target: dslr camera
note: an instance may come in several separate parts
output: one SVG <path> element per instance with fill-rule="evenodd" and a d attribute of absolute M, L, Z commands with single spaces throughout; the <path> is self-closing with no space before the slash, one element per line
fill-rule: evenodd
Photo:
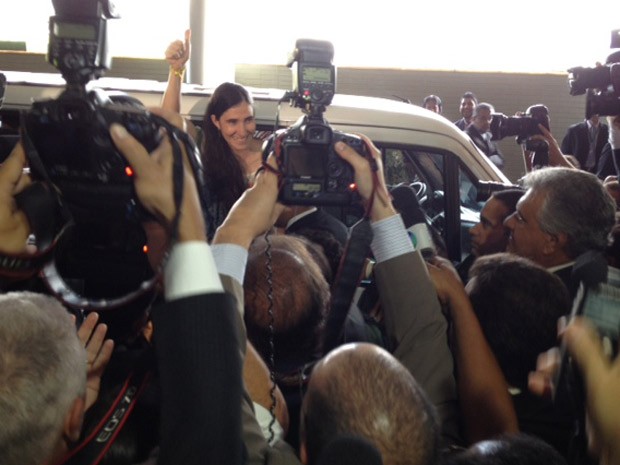
<path fill-rule="evenodd" d="M 108 133 L 110 124 L 117 122 L 124 125 L 150 152 L 160 143 L 159 126 L 137 100 L 121 96 L 114 98 L 99 89 L 86 90 L 90 80 L 100 78 L 112 63 L 107 48 L 107 20 L 117 17 L 110 0 L 53 0 L 56 15 L 50 17 L 47 60 L 59 70 L 66 82 L 66 87 L 57 99 L 34 102 L 24 118 L 25 133 L 32 143 L 34 150 L 30 153 L 31 169 L 36 179 L 48 179 L 56 186 L 70 206 L 77 206 L 78 217 L 101 207 L 109 215 L 125 218 L 127 205 L 133 201 L 133 183 L 125 159 L 116 149 Z"/>
<path fill-rule="evenodd" d="M 586 94 L 586 119 L 589 119 L 592 115 L 613 116 L 620 114 L 620 49 L 608 56 L 605 65 L 591 68 L 583 67 L 573 67 L 568 70 L 568 79 L 570 91 L 570 95 L 574 96 Z M 620 48 L 620 28 L 611 32 L 611 49 Z"/>
<path fill-rule="evenodd" d="M 47 186 L 46 191 L 55 195 L 56 221 L 34 230 L 37 246 L 41 249 L 40 239 L 50 235 L 48 229 L 54 228 L 53 257 L 43 268 L 43 277 L 50 288 L 67 306 L 86 310 L 114 308 L 137 299 L 143 292 L 153 289 L 156 278 L 148 262 L 145 251 L 146 238 L 141 222 L 151 217 L 140 205 L 134 191 L 132 169 L 116 148 L 109 134 L 111 123 L 120 123 L 150 152 L 159 146 L 162 128 L 167 131 L 177 155 L 181 154 L 178 144 L 183 142 L 199 188 L 203 177 L 196 173 L 201 169 L 199 154 L 188 138 L 161 118 L 149 113 L 140 101 L 122 93 L 107 92 L 87 85 L 104 74 L 111 62 L 107 47 L 107 20 L 118 17 L 110 0 L 53 0 L 55 15 L 50 18 L 47 60 L 58 69 L 67 84 L 57 99 L 36 101 L 21 117 L 22 138 L 32 177 L 36 184 Z"/>
<path fill-rule="evenodd" d="M 542 104 L 531 105 L 525 112 L 523 116 L 507 116 L 501 113 L 492 114 L 492 118 L 490 130 L 492 134 L 492 140 L 500 140 L 506 137 L 512 136 L 516 136 L 517 143 L 521 144 L 528 139 L 531 135 L 542 134 L 537 125 L 541 124 L 548 129 L 550 128 L 548 108 Z"/>
<path fill-rule="evenodd" d="M 492 140 L 499 140 L 509 136 L 516 136 L 516 141 L 519 145 L 525 142 L 525 149 L 534 153 L 532 164 L 535 169 L 549 165 L 549 146 L 546 140 L 531 139 L 531 136 L 542 133 L 537 125 L 542 124 L 545 128 L 550 129 L 548 108 L 542 104 L 531 105 L 525 112 L 523 116 L 515 116 L 509 117 L 500 113 L 493 114 L 490 129 L 492 136 Z"/>
<path fill-rule="evenodd" d="M 334 51 L 331 42 L 299 38 L 286 66 L 293 68 L 293 90 L 286 94 L 293 106 L 303 109 L 304 115 L 293 125 L 275 136 L 276 157 L 283 176 L 283 181 L 279 196 L 280 202 L 291 205 L 321 205 L 344 206 L 352 204 L 358 197 L 355 185 L 353 168 L 334 152 L 334 144 L 341 140 L 363 155 L 367 150 L 363 140 L 357 136 L 332 129 L 323 116 L 335 93 L 336 70 L 332 62 Z M 272 149 L 273 141 L 265 149 L 265 156 Z"/>

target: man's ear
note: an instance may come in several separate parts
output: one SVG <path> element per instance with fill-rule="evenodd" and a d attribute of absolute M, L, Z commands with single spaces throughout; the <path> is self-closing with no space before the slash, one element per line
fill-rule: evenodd
<path fill-rule="evenodd" d="M 555 234 L 546 234 L 545 244 L 543 246 L 543 251 L 545 255 L 551 255 L 560 253 L 565 254 L 565 249 L 568 242 L 568 236 L 564 233 L 559 233 Z"/>
<path fill-rule="evenodd" d="M 81 433 L 85 409 L 85 400 L 83 396 L 78 396 L 73 402 L 65 417 L 63 427 L 63 432 L 65 437 L 72 442 L 76 442 L 79 438 Z"/>
<path fill-rule="evenodd" d="M 220 124 L 219 120 L 214 116 L 216 115 L 210 115 L 211 120 L 214 125 L 215 125 L 218 130 L 221 130 Z"/>

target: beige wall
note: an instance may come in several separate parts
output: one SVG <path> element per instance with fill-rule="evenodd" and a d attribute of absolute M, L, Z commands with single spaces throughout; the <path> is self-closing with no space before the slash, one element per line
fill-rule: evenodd
<path fill-rule="evenodd" d="M 419 104 L 427 94 L 437 94 L 443 101 L 444 116 L 453 121 L 459 118 L 458 107 L 462 93 L 472 90 L 481 101 L 492 103 L 498 112 L 510 115 L 533 104 L 544 103 L 549 107 L 551 118 L 551 128 L 557 139 L 561 140 L 568 126 L 583 119 L 585 100 L 583 96 L 573 97 L 569 95 L 566 75 L 550 74 L 477 73 L 471 72 L 385 69 L 342 68 L 338 70 L 338 92 L 343 93 L 391 98 L 400 97 Z M 291 85 L 291 73 L 287 67 L 272 65 L 236 65 L 236 81 L 247 86 L 289 89 Z M 135 60 L 115 57 L 111 70 L 105 75 L 164 81 L 167 77 L 167 66 L 163 60 Z M 15 52 L 0 52 L 0 70 L 33 71 L 55 71 L 45 60 L 44 55 Z M 501 141 L 500 146 L 506 157 L 506 175 L 515 182 L 524 172 L 520 150 L 512 137 Z"/>

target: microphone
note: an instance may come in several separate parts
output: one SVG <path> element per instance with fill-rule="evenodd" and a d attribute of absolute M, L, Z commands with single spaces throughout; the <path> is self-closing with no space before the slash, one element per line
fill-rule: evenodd
<path fill-rule="evenodd" d="M 437 251 L 429 228 L 426 220 L 426 216 L 420 205 L 415 192 L 410 186 L 403 184 L 399 184 L 391 189 L 390 194 L 392 195 L 394 207 L 399 211 L 406 227 L 415 249 L 420 251 L 424 259 L 430 259 L 436 255 Z"/>
<path fill-rule="evenodd" d="M 321 452 L 316 463 L 319 465 L 383 465 L 382 457 L 378 449 L 369 441 L 362 437 L 354 435 L 339 435 L 326 445 Z"/>

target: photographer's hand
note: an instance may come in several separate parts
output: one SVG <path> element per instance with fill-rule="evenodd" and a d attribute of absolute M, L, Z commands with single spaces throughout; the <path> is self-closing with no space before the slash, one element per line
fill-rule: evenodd
<path fill-rule="evenodd" d="M 105 369 L 111 358 L 113 352 L 114 344 L 113 340 L 105 338 L 107 331 L 107 326 L 104 324 L 97 324 L 99 317 L 97 313 L 91 312 L 84 320 L 77 331 L 78 337 L 86 349 L 87 361 L 86 396 L 85 409 L 88 410 L 96 401 L 99 394 L 101 378 Z"/>
<path fill-rule="evenodd" d="M 468 442 L 474 442 L 503 433 L 513 433 L 518 431 L 518 423 L 512 400 L 508 391 L 508 385 L 501 369 L 485 337 L 470 300 L 460 279 L 451 266 L 444 262 L 439 262 L 439 266 L 427 262 L 428 269 L 439 299 L 449 312 L 453 328 L 452 335 L 455 348 L 455 363 L 459 381 L 457 385 L 461 402 L 461 410 Z M 481 408 L 485 408 L 485 416 L 479 414 Z"/>
<path fill-rule="evenodd" d="M 549 148 L 549 166 L 555 166 L 567 167 L 569 168 L 576 169 L 565 157 L 562 152 L 560 147 L 557 141 L 549 130 L 542 124 L 538 124 L 538 128 L 542 133 L 542 135 L 537 134 L 530 137 L 533 139 L 547 141 Z"/>
<path fill-rule="evenodd" d="M 612 360 L 605 354 L 601 340 L 594 326 L 586 318 L 576 317 L 566 328 L 562 336 L 567 348 L 583 375 L 584 384 L 586 395 L 586 410 L 588 419 L 590 450 L 599 456 L 602 464 L 620 464 L 620 444 L 618 440 L 620 436 L 620 404 L 617 397 L 620 392 L 620 358 Z"/>
<path fill-rule="evenodd" d="M 30 233 L 30 226 L 25 214 L 16 206 L 15 196 L 31 183 L 30 177 L 22 171 L 26 165 L 26 157 L 22 146 L 19 141 L 7 159 L 0 166 L 0 252 L 4 254 L 17 255 L 32 252 L 27 245 L 27 240 Z"/>
<path fill-rule="evenodd" d="M 366 145 L 372 160 L 368 159 L 343 142 L 339 142 L 335 144 L 335 150 L 337 154 L 351 165 L 355 172 L 355 181 L 359 192 L 366 206 L 371 203 L 370 216 L 371 221 L 375 222 L 397 214 L 392 204 L 391 197 L 387 189 L 385 182 L 382 164 L 381 153 L 374 145 L 370 139 L 364 135 L 360 135 Z"/>
<path fill-rule="evenodd" d="M 169 232 L 176 213 L 173 191 L 174 182 L 173 177 L 173 155 L 171 143 L 168 137 L 164 137 L 160 145 L 151 154 L 147 153 L 146 149 L 119 124 L 113 124 L 110 129 L 111 136 L 115 144 L 134 170 L 134 185 L 139 199 L 143 206 L 156 217 L 159 221 Z M 206 240 L 205 226 L 194 178 L 187 164 L 185 150 L 181 147 L 184 159 L 184 170 L 183 197 L 179 215 L 178 240 L 182 242 L 195 240 L 202 241 Z"/>
<path fill-rule="evenodd" d="M 266 169 L 262 169 L 256 175 L 254 185 L 245 191 L 233 206 L 222 224 L 217 230 L 213 240 L 213 244 L 236 244 L 248 249 L 253 239 L 271 228 L 283 210 L 283 206 L 277 203 L 279 176 L 275 173 Z M 275 169 L 277 165 L 272 153 L 266 162 Z"/>

